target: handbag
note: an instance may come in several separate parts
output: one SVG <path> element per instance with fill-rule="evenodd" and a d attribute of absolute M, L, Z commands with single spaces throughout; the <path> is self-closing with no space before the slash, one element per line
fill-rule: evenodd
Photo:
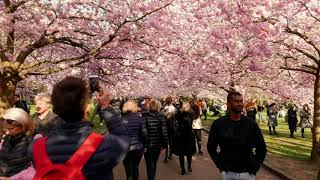
<path fill-rule="evenodd" d="M 308 118 L 308 121 L 306 123 L 305 128 L 312 128 L 313 126 L 313 125 L 309 120 Z"/>

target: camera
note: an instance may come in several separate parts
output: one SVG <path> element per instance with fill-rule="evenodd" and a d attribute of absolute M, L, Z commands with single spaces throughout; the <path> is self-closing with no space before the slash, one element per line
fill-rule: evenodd
<path fill-rule="evenodd" d="M 90 75 L 89 78 L 89 84 L 90 90 L 90 94 L 93 94 L 96 90 L 98 93 L 100 89 L 99 80 L 100 80 L 98 75 Z"/>

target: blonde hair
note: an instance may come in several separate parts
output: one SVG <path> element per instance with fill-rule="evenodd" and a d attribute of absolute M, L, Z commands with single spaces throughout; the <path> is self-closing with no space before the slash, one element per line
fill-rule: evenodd
<path fill-rule="evenodd" d="M 49 94 L 45 93 L 40 93 L 35 96 L 35 101 L 43 101 L 49 104 L 51 104 L 51 96 Z"/>
<path fill-rule="evenodd" d="M 161 102 L 155 99 L 152 99 L 149 103 L 149 111 L 152 112 L 160 112 L 161 106 L 162 108 Z"/>
<path fill-rule="evenodd" d="M 126 113 L 131 112 L 136 113 L 138 110 L 138 106 L 136 102 L 132 100 L 129 100 L 125 102 L 122 109 L 123 113 Z"/>
<path fill-rule="evenodd" d="M 22 126 L 23 132 L 27 135 L 32 135 L 35 127 L 34 123 L 31 117 L 28 113 L 23 110 L 19 108 L 10 108 L 6 110 L 5 110 L 3 114 L 2 119 L 6 119 L 15 121 L 19 122 Z"/>

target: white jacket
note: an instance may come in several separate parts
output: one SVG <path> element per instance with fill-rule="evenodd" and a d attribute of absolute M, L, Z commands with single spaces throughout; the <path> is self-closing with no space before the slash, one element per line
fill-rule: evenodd
<path fill-rule="evenodd" d="M 200 117 L 194 120 L 193 121 L 192 128 L 195 129 L 202 129 L 202 122 Z"/>

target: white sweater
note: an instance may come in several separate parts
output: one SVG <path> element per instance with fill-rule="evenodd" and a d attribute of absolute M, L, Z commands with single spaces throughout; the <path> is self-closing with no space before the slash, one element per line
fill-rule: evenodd
<path fill-rule="evenodd" d="M 200 117 L 194 120 L 193 121 L 192 128 L 195 129 L 202 129 L 202 122 Z"/>

